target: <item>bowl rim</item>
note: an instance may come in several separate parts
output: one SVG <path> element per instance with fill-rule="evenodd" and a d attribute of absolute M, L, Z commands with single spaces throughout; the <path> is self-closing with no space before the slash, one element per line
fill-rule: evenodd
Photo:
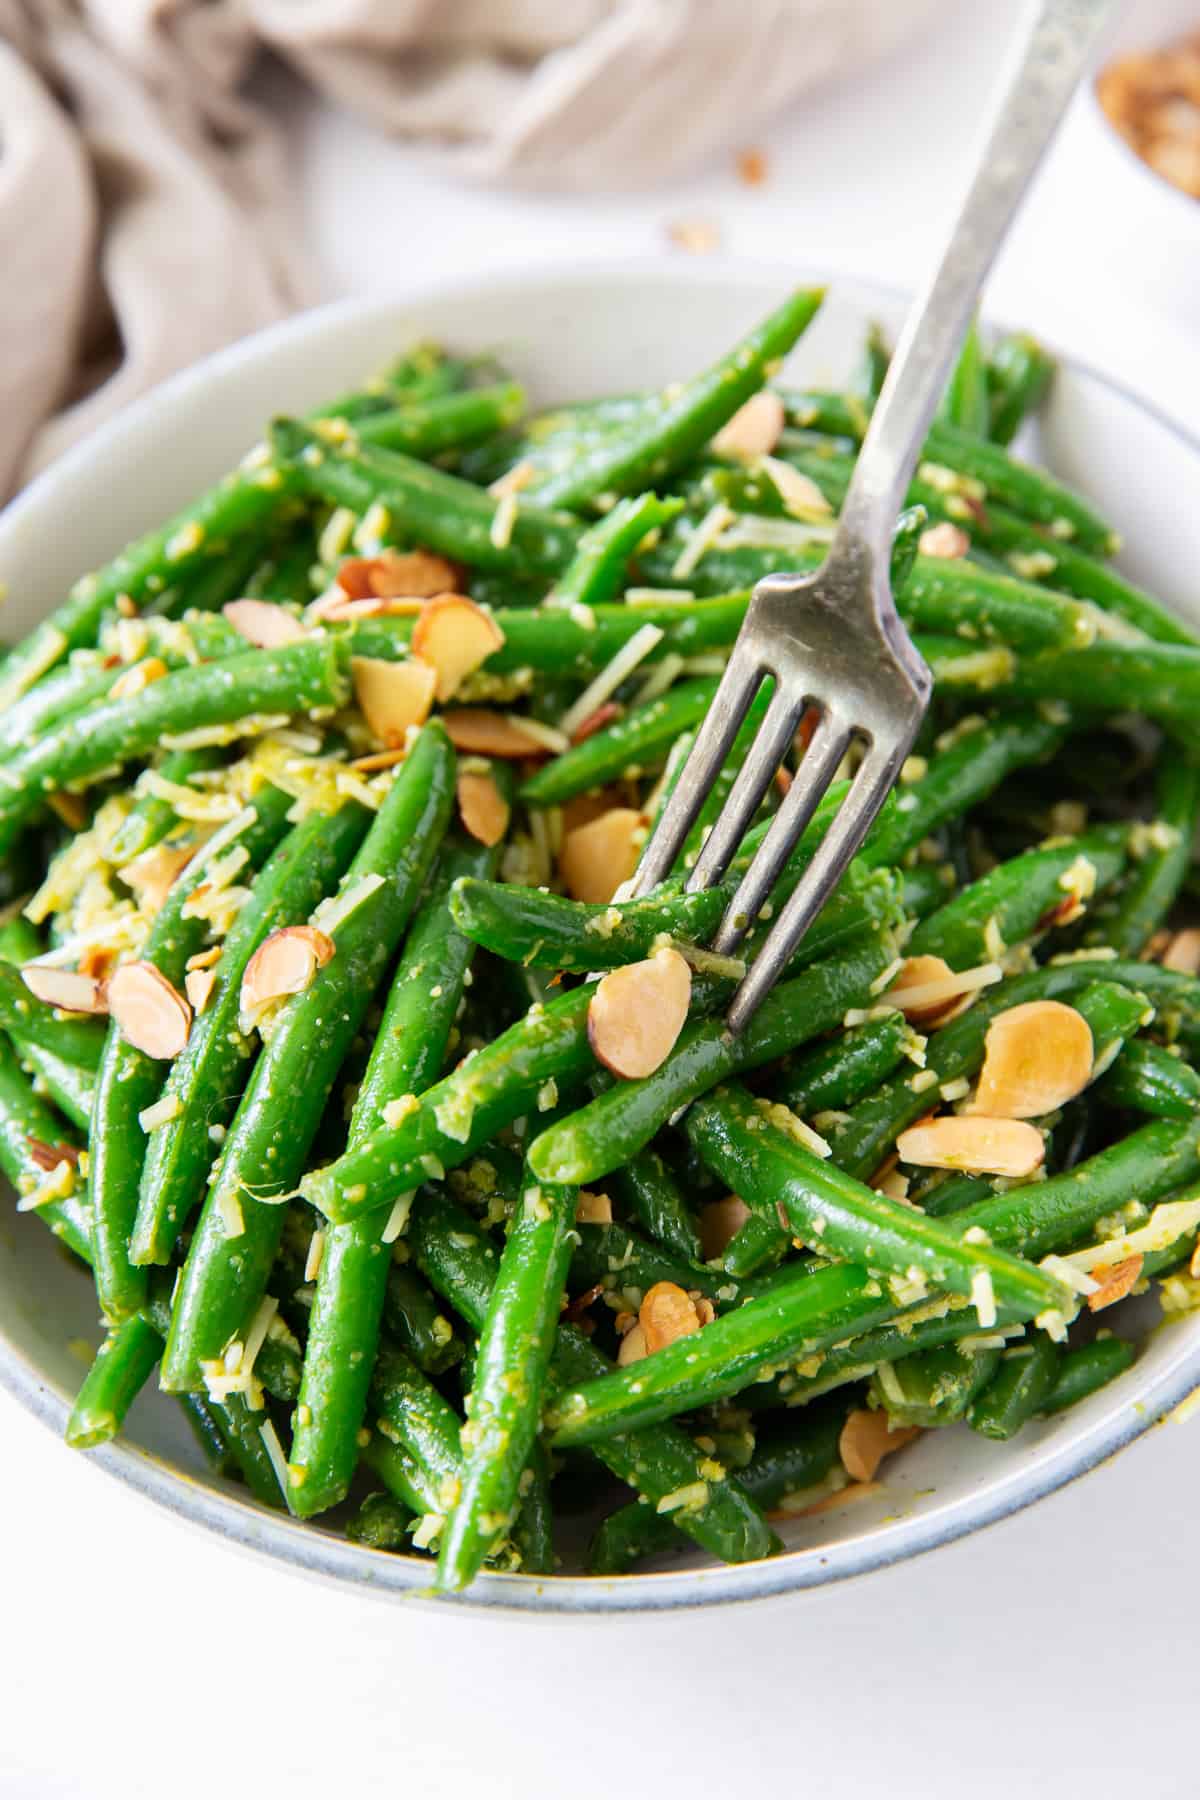
<path fill-rule="evenodd" d="M 671 1610 L 777 1597 L 885 1568 L 1001 1521 L 1088 1473 L 1126 1447 L 1192 1393 L 1200 1379 L 1200 1347 L 1181 1346 L 1149 1383 L 1093 1422 L 1075 1428 L 979 1494 L 969 1494 L 839 1541 L 790 1551 L 760 1562 L 640 1573 L 617 1577 L 484 1574 L 463 1595 L 437 1596 L 437 1604 L 537 1616 Z M 101 464 L 161 412 L 177 409 L 216 374 L 233 373 L 279 346 L 404 309 L 544 284 L 565 287 L 657 281 L 680 287 L 700 283 L 761 293 L 765 284 L 817 280 L 864 308 L 905 302 L 906 290 L 852 275 L 810 270 L 803 264 L 720 257 L 687 266 L 661 256 L 536 261 L 525 267 L 446 276 L 373 295 L 348 297 L 292 315 L 177 372 L 57 459 L 0 513 L 0 530 L 36 511 L 61 480 Z M 428 1562 L 358 1545 L 300 1521 L 281 1517 L 204 1483 L 148 1451 L 119 1440 L 89 1451 L 89 1460 L 143 1497 L 183 1520 L 206 1527 L 232 1546 L 374 1595 L 433 1603 Z M 0 1319 L 0 1387 L 62 1438 L 70 1403 L 7 1334 Z M 1077 377 L 1135 406 L 1200 459 L 1200 438 L 1128 385 L 1051 345 L 1056 359 Z M 985 311 L 985 325 L 1006 328 Z"/>

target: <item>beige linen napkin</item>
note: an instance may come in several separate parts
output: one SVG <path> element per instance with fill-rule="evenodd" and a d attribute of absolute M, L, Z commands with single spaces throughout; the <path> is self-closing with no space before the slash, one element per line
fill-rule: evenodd
<path fill-rule="evenodd" d="M 0 0 L 0 241 L 6 256 L 0 287 L 0 496 L 172 370 L 310 300 L 278 128 L 264 106 L 245 98 L 243 84 L 260 49 L 272 48 L 332 101 L 384 130 L 432 143 L 462 177 L 558 190 L 621 189 L 672 176 L 760 130 L 771 115 L 819 79 L 855 68 L 911 31 L 937 0 L 455 0 Z"/>

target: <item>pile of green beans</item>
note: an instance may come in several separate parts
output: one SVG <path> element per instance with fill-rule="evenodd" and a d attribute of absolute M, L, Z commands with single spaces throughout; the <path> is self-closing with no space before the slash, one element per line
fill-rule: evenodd
<path fill-rule="evenodd" d="M 1190 1266 L 1200 1221 L 1200 985 L 1187 912 L 1200 807 L 1200 643 L 1110 563 L 1117 531 L 1086 499 L 1008 447 L 1053 380 L 1053 361 L 1034 340 L 968 334 L 899 520 L 892 570 L 898 603 L 937 676 L 930 716 L 896 791 L 772 995 L 736 1040 L 722 1018 L 739 966 L 704 949 L 780 797 L 768 795 L 725 883 L 690 893 L 698 830 L 665 883 L 637 902 L 616 897 L 710 701 L 759 576 L 818 564 L 888 362 L 877 331 L 846 393 L 772 386 L 823 297 L 804 288 L 692 380 L 532 417 L 504 370 L 424 344 L 304 419 L 280 417 L 228 477 L 90 574 L 0 666 L 0 838 L 8 906 L 0 921 L 0 1159 L 24 1232 L 47 1228 L 93 1281 L 105 1329 L 66 1432 L 80 1449 L 110 1440 L 147 1383 L 177 1397 L 214 1472 L 266 1505 L 340 1528 L 367 1553 L 425 1558 L 437 1592 L 461 1592 L 485 1569 L 545 1577 L 562 1563 L 562 1520 L 604 1511 L 587 1566 L 608 1578 L 689 1545 L 733 1563 L 780 1553 L 774 1522 L 856 1479 L 871 1419 L 1004 1441 L 1119 1379 L 1137 1354 L 1125 1300 Z M 1049 1001 L 1090 1033 L 1092 1065 L 1065 1102 L 1036 1117 L 1046 1162 L 1024 1175 L 904 1164 L 897 1139 L 921 1119 L 969 1110 L 996 1019 Z M 668 949 L 691 965 L 688 1017 L 648 1074 L 615 1075 L 594 1046 L 596 982 Z M 917 956 L 965 978 L 961 1008 L 906 1016 L 896 976 Z M 835 815 L 844 786 L 820 807 L 745 943 L 750 958 Z M 602 821 L 610 834 L 580 893 L 582 845 Z M 1089 1306 L 1119 1264 L 1121 1318 Z M 434 629 L 451 593 L 468 655 Z M 1143 780 L 1095 775 L 1129 763 L 1133 714 Z M 753 736 L 744 730 L 721 777 L 727 788 Z"/>

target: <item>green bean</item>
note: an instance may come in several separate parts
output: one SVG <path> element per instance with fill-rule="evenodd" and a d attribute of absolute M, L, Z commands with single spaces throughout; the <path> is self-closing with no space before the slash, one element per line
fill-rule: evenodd
<path fill-rule="evenodd" d="M 72 1407 L 65 1433 L 67 1443 L 75 1448 L 91 1448 L 112 1438 L 120 1428 L 129 1407 L 157 1365 L 162 1348 L 162 1336 L 135 1312 L 110 1329 L 101 1345 Z"/>
<path fill-rule="evenodd" d="M 887 374 L 891 359 L 891 350 L 883 330 L 877 321 L 868 326 L 852 382 L 852 391 L 871 406 L 877 400 Z"/>
<path fill-rule="evenodd" d="M 698 1334 L 674 1341 L 645 1359 L 554 1397 L 545 1424 L 556 1447 L 601 1442 L 613 1433 L 634 1430 L 737 1393 L 771 1367 L 800 1360 L 889 1322 L 899 1309 L 890 1303 L 882 1282 L 852 1264 L 836 1264 L 813 1272 L 801 1264 L 783 1268 L 769 1286 L 746 1304 L 721 1315 Z M 956 1215 L 964 1230 L 978 1225 L 997 1246 L 1031 1257 L 1071 1244 L 1134 1191 L 1147 1203 L 1193 1180 L 1200 1168 L 1197 1126 L 1156 1120 L 1072 1171 L 994 1198 Z"/>
<path fill-rule="evenodd" d="M 402 531 L 427 548 L 482 568 L 511 573 L 518 577 L 557 576 L 574 556 L 580 527 L 573 515 L 531 504 L 520 495 L 509 538 L 494 529 L 499 502 L 473 485 L 430 465 L 371 444 L 332 444 L 296 420 L 274 420 L 269 437 L 278 460 L 307 493 L 361 513 L 382 502 Z"/>
<path fill-rule="evenodd" d="M 925 474 L 931 463 L 935 469 L 947 469 L 978 485 L 972 497 L 1006 506 L 1048 528 L 1052 534 L 1078 542 L 1083 548 L 1109 554 L 1119 546 L 1117 534 L 1080 496 L 1041 469 L 1016 459 L 1004 448 L 940 419 L 930 428 L 918 474 Z M 859 400 L 852 404 L 834 394 L 784 395 L 791 421 L 804 427 L 816 426 L 833 434 L 862 440 L 870 414 Z"/>
<path fill-rule="evenodd" d="M 845 1107 L 866 1096 L 899 1067 L 920 1042 L 901 1012 L 888 1012 L 814 1046 L 788 1065 L 774 1086 L 773 1097 L 802 1116 Z"/>
<path fill-rule="evenodd" d="M 645 1147 L 668 1118 L 729 1075 L 770 1062 L 839 1022 L 847 1009 L 869 998 L 871 984 L 888 964 L 890 949 L 886 934 L 874 933 L 858 948 L 837 961 L 821 964 L 777 986 L 739 1038 L 730 1037 L 722 1020 L 693 1020 L 685 1025 L 673 1050 L 655 1073 L 644 1078 L 620 1081 L 566 1120 L 542 1133 L 531 1147 L 528 1161 L 538 1180 L 585 1183 L 599 1179 Z"/>
<path fill-rule="evenodd" d="M 51 1052 L 88 1075 L 94 1075 L 100 1063 L 105 1043 L 105 1030 L 99 1020 L 78 1015 L 63 1014 L 34 996 L 14 966 L 4 960 L 0 965 L 0 1026 L 22 1044 L 29 1044 Z"/>
<path fill-rule="evenodd" d="M 695 455 L 767 378 L 773 364 L 787 355 L 813 318 L 825 296 L 823 289 L 800 289 L 706 372 L 661 395 L 650 409 L 600 441 L 580 451 L 566 470 L 535 480 L 530 491 L 542 504 L 580 509 L 609 494 L 621 494 L 657 485 L 663 477 Z"/>
<path fill-rule="evenodd" d="M 553 590 L 553 605 L 590 607 L 613 600 L 624 583 L 628 559 L 647 535 L 671 521 L 682 508 L 683 501 L 661 499 L 652 492 L 620 499 L 614 507 L 580 536 L 574 557 Z"/>
<path fill-rule="evenodd" d="M 440 724 L 423 727 L 343 882 L 343 896 L 365 886 L 361 903 L 336 927 L 335 954 L 279 1012 L 224 1144 L 181 1277 L 160 1379 L 167 1391 L 198 1387 L 202 1361 L 219 1356 L 257 1309 L 278 1249 L 285 1218 L 283 1206 L 269 1204 L 296 1184 L 331 1088 L 427 874 L 452 803 L 453 757 Z M 294 1105 L 296 1093 L 304 1094 L 304 1107 Z"/>
<path fill-rule="evenodd" d="M 133 807 L 110 837 L 105 847 L 105 859 L 121 867 L 161 842 L 179 821 L 174 804 L 151 791 L 137 793 Z M 214 769 L 223 760 L 220 751 L 213 749 L 180 750 L 166 755 L 156 773 L 165 781 L 177 786 L 187 786 L 193 775 Z"/>
<path fill-rule="evenodd" d="M 889 1418 L 896 1426 L 930 1428 L 948 1425 L 965 1418 L 972 1404 L 993 1380 L 1000 1363 L 999 1349 L 971 1349 L 960 1343 L 949 1343 L 887 1365 L 871 1379 L 871 1399 L 886 1410 Z"/>
<path fill-rule="evenodd" d="M 919 550 L 921 536 L 928 523 L 928 511 L 922 504 L 908 505 L 900 514 L 893 535 L 890 565 L 890 578 L 894 599 L 900 603 L 914 570 Z"/>
<path fill-rule="evenodd" d="M 377 1350 L 391 1262 L 388 1246 L 381 1241 L 379 1221 L 369 1217 L 326 1231 L 311 1316 L 291 1462 L 305 1473 L 292 1498 L 294 1511 L 307 1518 L 344 1498 L 357 1464 L 357 1435 L 365 1413 L 371 1370 Z M 354 1149 L 382 1123 L 388 1102 L 431 1086 L 443 1064 L 473 947 L 453 928 L 447 899 L 454 882 L 465 874 L 493 869 L 497 852 L 477 844 L 452 844 L 439 860 L 430 888 L 412 924 L 352 1113 L 348 1143 Z"/>
<path fill-rule="evenodd" d="M 734 1479 L 714 1473 L 714 1466 L 680 1429 L 668 1426 L 607 1440 L 596 1452 L 611 1471 L 656 1505 L 664 1501 L 678 1529 L 723 1561 L 748 1561 L 768 1555 L 780 1545 L 757 1508 Z M 415 1201 L 410 1227 L 411 1246 L 427 1278 L 477 1330 L 482 1326 L 499 1258 L 471 1221 L 443 1197 L 425 1189 Z M 551 1363 L 551 1380 L 568 1384 L 592 1379 L 610 1369 L 607 1361 L 574 1326 L 560 1324 Z"/>
<path fill-rule="evenodd" d="M 966 1417 L 971 1428 L 989 1438 L 1004 1442 L 1015 1435 L 1044 1405 L 1055 1384 L 1060 1358 L 1059 1348 L 1046 1333 L 1039 1331 L 1031 1334 L 1027 1341 L 1006 1348 L 1001 1357 L 1000 1365 L 990 1382 L 977 1394 L 968 1407 Z"/>
<path fill-rule="evenodd" d="M 931 954 L 943 957 L 953 968 L 965 968 L 995 953 L 996 936 L 1006 945 L 1021 943 L 1033 936 L 1056 905 L 1071 898 L 1073 875 L 1083 873 L 1089 892 L 1109 888 L 1125 869 L 1130 837 L 1126 826 L 1112 826 L 1031 851 L 1003 863 L 961 891 L 918 926 L 907 946 L 910 955 Z"/>
<path fill-rule="evenodd" d="M 718 682 L 712 678 L 699 678 L 679 683 L 665 694 L 646 702 L 551 760 L 522 784 L 519 796 L 531 806 L 557 805 L 576 794 L 601 785 L 619 775 L 660 760 L 679 734 L 700 722 L 710 708 Z"/>
<path fill-rule="evenodd" d="M 699 1234 L 681 1187 L 659 1153 L 652 1148 L 647 1148 L 614 1173 L 612 1179 L 615 1194 L 625 1209 L 653 1240 L 669 1252 L 689 1263 L 701 1263 L 702 1255 Z"/>
<path fill-rule="evenodd" d="M 1200 758 L 1171 745 L 1156 766 L 1156 826 L 1161 828 L 1143 847 L 1125 887 L 1096 911 L 1085 941 L 1109 944 L 1121 955 L 1138 955 L 1167 918 L 1180 893 L 1191 862 L 1193 847 L 1200 821 Z"/>
<path fill-rule="evenodd" d="M 715 931 L 736 890 L 736 878 L 699 893 L 663 890 L 637 901 L 602 904 L 583 903 L 513 885 L 475 880 L 459 881 L 450 903 L 456 925 L 470 940 L 521 965 L 581 973 L 612 968 L 647 957 L 664 934 L 684 943 L 703 944 Z M 825 955 L 872 923 L 889 921 L 895 914 L 895 883 L 888 872 L 868 872 L 855 863 L 807 935 L 790 968 L 796 968 Z M 796 885 L 812 856 L 811 838 L 789 862 L 770 898 L 776 909 Z"/>
<path fill-rule="evenodd" d="M 789 1495 L 809 1489 L 825 1479 L 838 1462 L 840 1437 L 849 1409 L 841 1400 L 807 1408 L 803 1415 L 776 1427 L 770 1436 L 758 1442 L 749 1465 L 739 1472 L 739 1483 L 763 1509 L 778 1507 Z M 594 1535 L 588 1553 L 588 1571 L 595 1576 L 625 1574 L 633 1563 L 650 1555 L 683 1547 L 669 1515 L 659 1513 L 641 1499 L 619 1508 L 604 1519 Z"/>
<path fill-rule="evenodd" d="M 17 1043 L 21 1065 L 34 1077 L 37 1091 L 46 1095 L 51 1101 L 79 1131 L 86 1133 L 89 1128 L 94 1100 L 94 1079 L 92 1073 L 24 1039 Z"/>
<path fill-rule="evenodd" d="M 139 1116 L 160 1097 L 166 1077 L 164 1063 L 125 1038 L 115 1018 L 110 1027 L 97 1073 L 92 1122 L 88 1190 L 93 1218 L 92 1237 L 97 1294 L 105 1319 L 116 1323 L 142 1307 L 146 1292 L 145 1270 L 131 1261 L 130 1246 L 148 1137 Z M 141 962 L 151 966 L 177 991 L 182 987 L 187 961 L 199 948 L 210 928 L 204 916 L 188 916 L 187 903 L 196 889 L 209 879 L 211 856 L 201 852 L 174 883 L 142 949 Z M 252 868 L 263 862 L 284 834 L 290 798 L 276 789 L 264 786 L 254 803 L 254 818 L 237 840 Z"/>
<path fill-rule="evenodd" d="M 151 753 L 169 734 L 217 725 L 229 725 L 255 714 L 279 712 L 293 714 L 340 703 L 347 691 L 343 648 L 331 638 L 317 636 L 279 649 L 252 650 L 228 659 L 170 673 L 133 696 L 106 702 L 89 710 L 80 721 L 67 720 L 6 762 L 0 780 L 0 852 L 6 849 L 49 792 L 84 785 Z"/>
<path fill-rule="evenodd" d="M 20 1198 L 28 1200 L 44 1184 L 48 1173 L 35 1154 L 35 1146 L 44 1146 L 53 1151 L 63 1149 L 65 1161 L 75 1161 L 74 1136 L 34 1090 L 18 1064 L 16 1054 L 5 1037 L 0 1037 L 0 1167 Z M 36 1208 L 41 1219 L 66 1247 L 86 1261 L 90 1261 L 90 1216 L 78 1178 L 71 1189 L 61 1198 L 42 1202 Z"/>
<path fill-rule="evenodd" d="M 959 640 L 921 636 L 918 645 L 945 692 L 975 691 L 1022 703 L 1051 701 L 1090 713 L 1120 713 L 1132 707 L 1165 724 L 1189 748 L 1200 746 L 1200 646 L 1153 643 L 1097 642 L 1088 647 L 1019 658 L 1001 649 L 982 656 Z"/>
<path fill-rule="evenodd" d="M 695 1103 L 686 1117 L 687 1137 L 705 1161 L 750 1207 L 774 1222 L 782 1213 L 794 1235 L 819 1245 L 822 1253 L 862 1263 L 870 1268 L 906 1277 L 918 1269 L 931 1285 L 971 1298 L 982 1281 L 996 1300 L 1030 1315 L 1048 1309 L 1065 1310 L 1069 1293 L 1055 1279 L 986 1244 L 964 1241 L 959 1233 L 858 1182 L 787 1134 L 788 1117 L 766 1102 L 756 1105 L 745 1090 L 733 1083 Z"/>
<path fill-rule="evenodd" d="M 1006 336 L 993 345 L 988 358 L 987 377 L 990 397 L 988 435 L 996 444 L 1008 446 L 1029 414 L 1037 411 L 1048 393 L 1055 371 L 1054 358 L 1029 334 L 1018 333 Z"/>
<path fill-rule="evenodd" d="M 0 714 L 0 757 L 6 757 L 35 742 L 40 735 L 63 719 L 105 699 L 114 682 L 126 671 L 120 666 L 100 667 L 94 657 L 87 661 L 75 662 L 53 669 L 25 693 L 5 706 Z"/>
<path fill-rule="evenodd" d="M 353 421 L 354 433 L 362 442 L 376 444 L 420 458 L 432 458 L 447 450 L 478 441 L 519 421 L 525 409 L 525 392 L 518 384 L 509 382 L 420 399 L 405 399 L 397 406 L 364 414 Z M 321 431 L 336 442 L 338 434 L 327 426 Z"/>
<path fill-rule="evenodd" d="M 313 598 L 312 568 L 317 559 L 317 543 L 311 527 L 306 522 L 301 530 L 292 532 L 273 548 L 272 554 L 261 562 L 244 586 L 246 597 L 262 598 L 280 604 L 298 607 L 305 607 Z"/>
<path fill-rule="evenodd" d="M 913 1196 L 928 1216 L 939 1218 L 947 1216 L 962 1210 L 978 1201 L 988 1199 L 995 1191 L 994 1178 L 985 1176 L 947 1174 Z M 1122 1058 L 1134 1046 L 1128 1045 L 1122 1053 Z"/>
<path fill-rule="evenodd" d="M 129 1246 L 133 1264 L 166 1263 L 202 1195 L 216 1143 L 236 1106 L 254 1051 L 253 1034 L 239 1028 L 242 977 L 253 953 L 273 930 L 302 922 L 338 882 L 366 833 L 370 815 L 350 802 L 331 817 L 316 812 L 298 824 L 268 859 L 225 939 L 208 1004 L 193 1023 L 186 1045 L 167 1073 L 163 1096 L 177 1102 L 177 1110 L 150 1135 L 140 1181 L 137 1211 Z"/>
<path fill-rule="evenodd" d="M 552 1574 L 556 1565 L 553 1542 L 553 1508 L 549 1458 L 539 1442 L 535 1444 L 519 1484 L 520 1498 L 510 1536 L 510 1541 L 520 1569 L 525 1574 Z"/>
<path fill-rule="evenodd" d="M 390 1494 L 377 1491 L 366 1498 L 346 1525 L 346 1535 L 351 1541 L 372 1549 L 383 1551 L 398 1551 L 408 1547 L 408 1529 L 412 1521 L 412 1515 L 409 1509 Z"/>
<path fill-rule="evenodd" d="M 218 1409 L 200 1396 L 188 1394 L 177 1397 L 178 1403 L 207 1462 L 216 1476 L 228 1477 L 235 1472 L 236 1467 L 230 1455 L 227 1438 Z"/>
<path fill-rule="evenodd" d="M 977 321 L 973 320 L 966 332 L 952 373 L 939 403 L 937 419 L 977 436 L 987 437 L 990 425 L 990 413 L 985 352 L 978 331 Z"/>
<path fill-rule="evenodd" d="M 1138 1040 L 1128 1044 L 1097 1089 L 1097 1098 L 1104 1104 L 1158 1117 L 1186 1120 L 1200 1110 L 1200 1075 L 1181 1058 L 1154 1044 Z"/>
<path fill-rule="evenodd" d="M 375 1439 L 366 1461 L 417 1514 L 443 1514 L 454 1494 L 461 1476 L 460 1435 L 462 1420 L 428 1378 L 404 1354 L 385 1348 L 380 1354 L 372 1378 L 370 1392 L 371 1417 L 388 1448 L 380 1456 Z"/>
<path fill-rule="evenodd" d="M 697 1257 L 684 1256 L 652 1241 L 622 1223 L 602 1224 L 579 1223 L 575 1228 L 578 1241 L 571 1263 L 571 1287 L 585 1292 L 597 1287 L 622 1299 L 622 1310 L 637 1310 L 646 1291 L 658 1282 L 667 1281 L 716 1301 L 736 1296 L 738 1290 L 723 1277 L 703 1265 Z"/>
<path fill-rule="evenodd" d="M 264 1505 L 279 1509 L 285 1507 L 286 1499 L 281 1490 L 275 1466 L 263 1436 L 263 1428 L 270 1422 L 266 1412 L 251 1410 L 243 1396 L 234 1393 L 218 1407 L 218 1415 L 224 1426 L 229 1452 L 253 1497 Z"/>
<path fill-rule="evenodd" d="M 1074 1406 L 1126 1371 L 1137 1358 L 1134 1346 L 1117 1337 L 1107 1336 L 1068 1350 L 1062 1357 L 1053 1385 L 1041 1408 L 1043 1415 L 1052 1415 Z"/>
<path fill-rule="evenodd" d="M 383 1304 L 383 1325 L 388 1338 L 409 1356 L 424 1373 L 437 1375 L 453 1367 L 463 1358 L 463 1345 L 425 1282 L 407 1265 L 393 1261 L 388 1271 Z M 377 1231 L 379 1222 L 376 1218 L 373 1228 Z"/>
<path fill-rule="evenodd" d="M 463 1440 L 462 1486 L 442 1536 L 436 1585 L 444 1591 L 459 1591 L 470 1582 L 498 1537 L 510 1531 L 516 1512 L 520 1481 L 534 1443 L 571 1251 L 577 1192 L 575 1186 L 538 1183 L 527 1173 L 521 1202 L 512 1220 L 481 1330 Z"/>

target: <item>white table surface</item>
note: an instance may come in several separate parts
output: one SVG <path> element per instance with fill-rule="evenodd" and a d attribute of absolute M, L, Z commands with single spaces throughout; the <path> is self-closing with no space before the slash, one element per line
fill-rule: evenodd
<path fill-rule="evenodd" d="M 519 1796 L 706 1795 L 747 1783 L 760 1793 L 1010 1800 L 1014 1794 L 1107 1800 L 1143 1792 L 1163 1800 L 1197 1791 L 1192 1733 L 1200 1571 L 1194 1551 L 1200 1429 L 1164 1424 L 1113 1465 L 997 1528 L 880 1575 L 753 1609 L 613 1621 L 521 1622 L 418 1609 L 341 1593 L 232 1552 L 135 1500 L 0 1396 L 0 1541 L 6 1545 L 0 1605 L 0 1793 L 5 1799 L 251 1796 Z M 720 168 L 670 191 L 574 202 L 461 190 L 430 161 L 294 100 L 290 112 L 307 221 L 328 292 L 381 289 L 419 272 L 660 250 L 668 219 L 712 219 L 735 256 L 796 256 L 809 266 L 914 280 L 934 243 L 1012 12 L 997 0 L 959 0 L 926 42 L 848 91 L 825 94 L 773 130 L 746 134 L 771 152 L 771 182 L 749 191 Z M 1124 277 L 1134 222 L 1111 218 L 1090 181 L 1082 133 L 1071 127 L 1047 168 L 991 284 L 992 308 L 1065 341 L 1184 418 L 1200 392 L 1200 340 L 1164 307 L 1150 316 Z"/>

